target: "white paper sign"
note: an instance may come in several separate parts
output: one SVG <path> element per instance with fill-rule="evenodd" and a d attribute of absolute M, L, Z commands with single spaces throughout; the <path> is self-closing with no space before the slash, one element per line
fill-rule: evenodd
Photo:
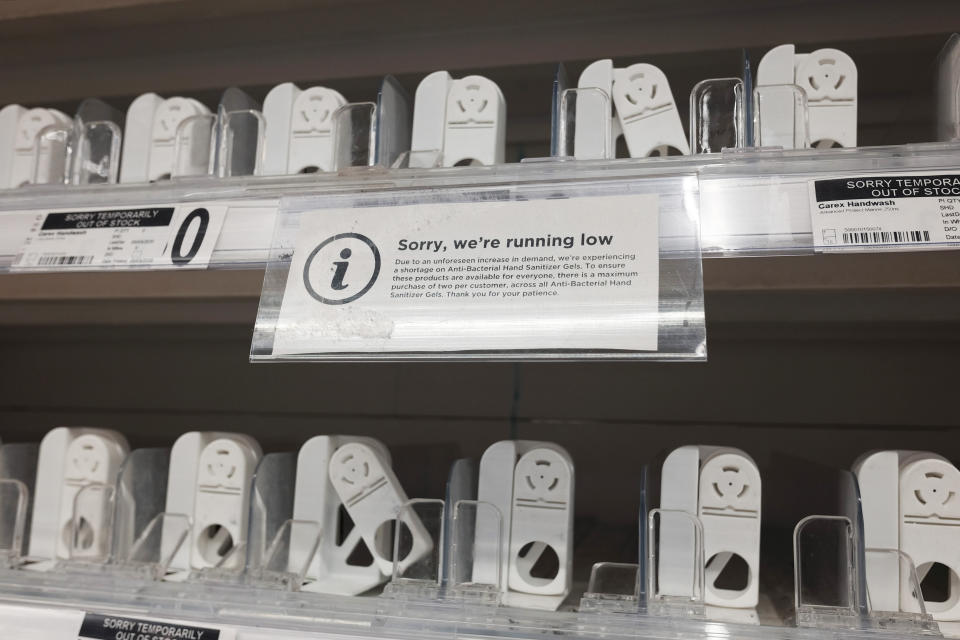
<path fill-rule="evenodd" d="M 482 350 L 656 350 L 658 342 L 659 266 L 658 195 L 645 194 L 522 201 L 497 201 L 323 210 L 303 213 L 274 337 L 273 355 L 351 352 L 456 352 Z"/>
<path fill-rule="evenodd" d="M 88 208 L 39 213 L 11 266 L 11 270 L 62 270 L 74 268 L 151 267 L 172 267 L 203 268 L 208 265 L 228 209 L 226 204 L 182 204 L 119 208 L 92 209 Z"/>
<path fill-rule="evenodd" d="M 954 244 L 960 243 L 960 174 L 923 174 L 879 174 L 870 176 L 835 179 L 813 180 L 809 184 L 811 218 L 814 246 L 820 250 L 869 246 L 912 246 Z"/>

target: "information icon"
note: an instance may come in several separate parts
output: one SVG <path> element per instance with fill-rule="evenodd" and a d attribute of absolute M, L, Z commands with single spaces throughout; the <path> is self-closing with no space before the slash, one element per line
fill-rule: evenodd
<path fill-rule="evenodd" d="M 315 299 L 324 304 L 337 305 L 347 304 L 363 296 L 376 282 L 381 266 L 381 257 L 378 249 L 372 240 L 360 233 L 341 233 L 326 239 L 313 249 L 305 262 L 303 270 L 303 282 L 308 293 Z"/>

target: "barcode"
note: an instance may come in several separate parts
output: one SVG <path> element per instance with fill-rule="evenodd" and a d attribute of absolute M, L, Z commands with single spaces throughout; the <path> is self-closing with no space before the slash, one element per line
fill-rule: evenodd
<path fill-rule="evenodd" d="M 93 263 L 94 256 L 90 255 L 78 256 L 54 256 L 44 255 L 39 258 L 38 265 L 44 266 L 57 265 L 81 265 Z"/>
<path fill-rule="evenodd" d="M 931 242 L 930 232 L 926 230 L 914 230 L 912 231 L 902 231 L 844 232 L 842 236 L 844 244 L 869 244 L 892 243 Z"/>

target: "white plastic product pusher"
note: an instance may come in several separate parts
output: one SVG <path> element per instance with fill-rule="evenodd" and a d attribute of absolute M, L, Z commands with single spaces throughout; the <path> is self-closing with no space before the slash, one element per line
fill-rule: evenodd
<path fill-rule="evenodd" d="M 940 623 L 960 621 L 960 471 L 946 459 L 934 453 L 914 451 L 881 451 L 865 454 L 853 465 L 860 489 L 863 514 L 868 597 L 871 609 L 878 612 L 916 612 L 917 606 L 908 573 L 896 555 L 870 552 L 874 549 L 898 551 L 911 558 L 921 584 L 936 564 L 944 565 L 946 576 L 942 597 L 934 600 L 931 593 L 923 593 L 926 611 Z"/>
<path fill-rule="evenodd" d="M 262 454 L 260 447 L 254 439 L 243 434 L 216 432 L 190 432 L 179 436 L 171 451 L 166 503 L 166 516 L 161 536 L 161 557 L 173 557 L 169 567 L 173 571 L 186 572 L 216 567 L 235 570 L 243 568 L 243 553 L 234 552 L 244 546 L 247 536 L 251 480 Z M 178 547 L 185 518 L 191 527 L 185 542 Z"/>
<path fill-rule="evenodd" d="M 489 446 L 480 461 L 477 501 L 496 507 L 500 519 L 489 509 L 478 509 L 474 545 L 473 581 L 478 584 L 495 585 L 500 588 L 504 603 L 513 606 L 555 610 L 569 594 L 572 576 L 574 466 L 565 449 L 551 443 L 528 441 L 502 441 Z M 557 567 L 555 575 L 538 575 L 536 565 L 550 553 L 556 554 Z"/>
<path fill-rule="evenodd" d="M 851 57 L 840 50 L 829 48 L 819 49 L 808 54 L 797 54 L 794 45 L 788 43 L 769 50 L 760 61 L 757 72 L 757 87 L 772 85 L 795 85 L 801 88 L 807 97 L 809 138 L 813 148 L 828 148 L 832 146 L 855 147 L 857 143 L 857 93 L 858 77 L 856 65 Z M 761 104 L 760 120 L 772 122 L 771 130 L 790 132 L 795 118 L 793 100 L 784 96 L 781 100 L 772 96 Z M 773 145 L 791 148 L 794 142 L 791 135 L 780 142 L 772 140 Z"/>
<path fill-rule="evenodd" d="M 393 531 L 393 525 L 401 514 L 410 534 L 410 549 L 401 557 L 396 559 L 400 574 L 408 567 L 421 559 L 433 549 L 433 543 L 428 532 L 407 503 L 408 499 L 389 465 L 377 451 L 376 447 L 366 443 L 355 441 L 341 445 L 333 454 L 329 468 L 329 476 L 336 492 L 372 554 L 375 562 L 384 576 L 392 575 L 394 567 L 393 551 L 395 539 L 388 533 Z"/>
<path fill-rule="evenodd" d="M 447 71 L 437 71 L 426 76 L 418 86 L 415 96 L 411 146 L 410 166 L 431 167 L 437 158 L 432 152 L 439 152 L 441 167 L 464 165 L 492 165 L 504 163 L 505 154 L 506 120 L 506 102 L 498 86 L 490 80 L 481 76 L 468 76 L 454 80 Z"/>
<path fill-rule="evenodd" d="M 347 104 L 347 100 L 335 90 L 318 86 L 302 90 L 292 83 L 283 83 L 272 88 L 264 100 L 263 113 L 266 124 L 264 175 L 282 175 L 335 171 L 336 113 L 339 108 Z"/>
<path fill-rule="evenodd" d="M 189 118 L 200 116 L 212 116 L 206 106 L 191 98 L 179 97 L 163 98 L 153 93 L 147 93 L 136 98 L 128 108 L 123 137 L 123 150 L 121 158 L 120 182 L 125 183 L 151 182 L 168 178 L 175 174 L 177 159 L 175 155 L 177 136 L 183 122 Z M 209 157 L 211 136 L 199 135 L 184 135 L 180 142 L 188 146 L 185 152 L 192 156 Z"/>
<path fill-rule="evenodd" d="M 113 503 L 113 494 L 121 466 L 129 450 L 126 439 L 119 433 L 107 429 L 58 427 L 48 432 L 40 443 L 30 537 L 29 554 L 32 558 L 48 560 L 87 557 L 104 558 L 109 553 L 110 531 L 104 529 L 113 523 L 106 511 Z M 76 499 L 81 490 L 89 494 L 87 498 Z M 95 489 L 93 485 L 101 485 L 103 489 Z M 75 521 L 80 528 L 76 530 Z"/>
<path fill-rule="evenodd" d="M 578 82 L 578 89 L 596 89 L 604 92 L 609 99 L 605 101 L 586 99 L 578 101 L 576 113 L 576 127 L 574 135 L 574 155 L 581 159 L 598 159 L 613 155 L 616 141 L 620 135 L 624 136 L 631 157 L 640 158 L 655 155 L 668 155 L 671 148 L 686 156 L 690 154 L 689 143 L 666 75 L 654 65 L 638 63 L 622 69 L 614 68 L 612 60 L 607 59 L 593 62 L 582 73 Z M 609 139 L 603 140 L 604 131 L 609 131 Z M 611 120 L 609 128 L 603 125 L 605 119 Z"/>
<path fill-rule="evenodd" d="M 761 514 L 761 478 L 755 463 L 745 452 L 733 448 L 701 446 L 682 446 L 671 452 L 663 463 L 661 481 L 659 546 L 658 551 L 658 584 L 662 594 L 676 596 L 691 596 L 692 577 L 698 569 L 692 564 L 697 561 L 691 522 L 682 521 L 669 512 L 681 511 L 697 517 L 702 525 L 704 570 L 704 601 L 707 606 L 737 609 L 755 609 L 759 595 L 759 561 Z M 745 563 L 747 574 L 743 583 L 731 585 L 720 577 L 731 561 Z M 756 618 L 751 610 L 750 621 Z"/>
<path fill-rule="evenodd" d="M 358 547 L 366 545 L 362 530 L 356 523 L 348 529 L 348 523 L 340 520 L 349 518 L 330 475 L 330 467 L 335 451 L 349 443 L 363 444 L 376 452 L 386 467 L 390 467 L 390 453 L 383 444 L 372 438 L 348 436 L 317 436 L 310 439 L 301 447 L 298 456 L 293 512 L 293 520 L 303 523 L 318 523 L 320 536 L 319 545 L 307 568 L 303 590 L 345 595 L 356 595 L 367 591 L 382 583 L 388 577 L 377 563 L 366 564 L 350 560 Z M 316 529 L 295 526 L 291 532 L 289 557 L 291 569 L 303 567 L 315 542 Z M 378 545 L 392 545 L 392 540 L 377 539 Z M 373 537 L 381 535 L 373 531 Z M 393 514 L 384 514 L 385 519 Z M 372 558 L 373 550 L 368 549 Z"/>
<path fill-rule="evenodd" d="M 34 183 L 47 184 L 62 181 L 66 175 L 66 137 L 70 134 L 73 122 L 70 117 L 55 109 L 37 108 L 27 109 L 18 105 L 9 105 L 0 110 L 0 188 L 12 188 Z M 61 131 L 64 139 L 59 145 L 40 134 L 57 130 Z"/>

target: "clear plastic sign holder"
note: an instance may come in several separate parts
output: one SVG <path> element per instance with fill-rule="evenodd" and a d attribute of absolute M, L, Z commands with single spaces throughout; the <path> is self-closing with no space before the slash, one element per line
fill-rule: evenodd
<path fill-rule="evenodd" d="M 494 606 L 500 603 L 503 590 L 503 578 L 501 574 L 501 556 L 503 545 L 502 516 L 497 508 L 489 503 L 472 500 L 460 500 L 450 506 L 440 499 L 412 499 L 399 508 L 388 539 L 392 545 L 389 556 L 393 562 L 392 580 L 385 587 L 383 596 L 390 599 L 417 602 L 449 602 L 482 606 Z M 411 551 L 410 529 L 418 525 L 427 532 L 432 543 L 428 552 L 411 562 L 406 561 Z M 492 569 L 493 582 L 480 582 L 475 579 L 474 566 L 479 562 L 487 563 Z M 495 539 L 478 541 L 476 535 L 478 517 L 487 523 L 485 530 Z M 443 568 L 446 562 L 449 572 L 444 574 Z"/>
<path fill-rule="evenodd" d="M 401 182 L 379 183 L 378 188 L 355 191 L 284 197 L 275 228 L 251 350 L 251 361 L 306 360 L 472 360 L 601 359 L 701 360 L 706 358 L 703 310 L 696 173 L 670 168 L 668 161 L 638 165 L 621 164 L 618 172 L 605 171 L 600 164 L 588 170 L 573 164 L 536 163 L 483 168 L 469 184 L 453 170 L 439 171 L 437 177 L 411 175 Z M 277 343 L 312 335 L 311 331 L 280 318 L 288 283 L 293 287 L 304 278 L 302 273 L 292 274 L 291 267 L 303 225 L 330 221 L 329 213 L 364 216 L 396 211 L 397 207 L 456 205 L 466 216 L 475 205 L 479 209 L 490 203 L 522 203 L 531 212 L 535 202 L 545 211 L 556 208 L 558 200 L 578 201 L 584 212 L 592 210 L 593 197 L 618 196 L 655 196 L 658 214 L 657 313 L 633 317 L 637 321 L 656 325 L 657 349 L 549 348 L 513 348 L 422 350 L 416 338 L 409 341 L 409 349 L 395 340 L 388 350 L 347 351 L 279 348 Z M 465 311 L 456 323 L 438 326 L 430 345 L 445 344 L 441 333 L 455 331 L 458 324 L 465 327 L 463 335 L 472 335 L 469 325 L 481 322 Z M 487 317 L 484 326 L 508 333 L 517 321 Z M 402 302 L 395 307 L 410 318 L 417 317 L 418 301 Z M 493 226 L 484 235 L 496 233 L 508 237 L 512 230 Z M 441 189 L 446 180 L 457 180 L 457 188 Z M 326 235 L 332 237 L 346 229 L 331 227 Z M 562 317 L 552 318 L 551 327 L 565 324 Z M 377 271 L 385 279 L 394 268 Z M 576 328 L 573 318 L 568 331 L 582 331 Z M 597 216 L 584 216 L 585 225 Z M 301 248 L 304 261 L 310 249 Z"/>
<path fill-rule="evenodd" d="M 744 82 L 738 78 L 705 79 L 694 86 L 690 96 L 690 117 L 689 126 L 690 148 L 692 154 L 718 153 L 726 149 L 736 149 L 746 147 L 746 118 Z"/>
<path fill-rule="evenodd" d="M 755 87 L 753 93 L 754 141 L 756 147 L 779 147 L 785 149 L 805 149 L 810 147 L 808 116 L 809 110 L 805 91 L 798 85 L 787 84 L 783 85 L 764 85 Z M 764 117 L 765 112 L 770 115 Z"/>

